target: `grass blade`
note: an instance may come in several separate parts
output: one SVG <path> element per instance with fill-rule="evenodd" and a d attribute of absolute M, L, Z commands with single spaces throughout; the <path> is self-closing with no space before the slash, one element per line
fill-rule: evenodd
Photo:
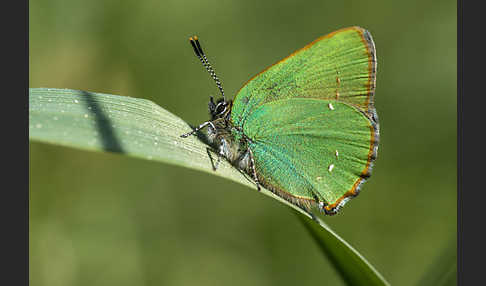
<path fill-rule="evenodd" d="M 113 152 L 139 158 L 163 162 L 203 171 L 238 182 L 256 190 L 255 184 L 223 159 L 217 171 L 213 171 L 208 149 L 203 137 L 180 138 L 181 134 L 191 131 L 191 127 L 182 120 L 149 100 L 91 92 L 63 89 L 34 88 L 29 90 L 29 140 L 66 146 L 90 151 Z M 265 189 L 260 192 L 275 199 L 294 209 L 323 252 L 331 261 L 348 285 L 387 285 L 386 281 L 359 253 L 321 221 L 319 225 L 312 221 L 307 213 Z"/>
<path fill-rule="evenodd" d="M 317 218 L 319 224 L 297 212 L 296 214 L 318 245 L 321 250 L 333 264 L 347 285 L 390 285 L 379 272 L 356 250 L 348 243 L 338 235 L 326 224 L 321 220 Z"/>

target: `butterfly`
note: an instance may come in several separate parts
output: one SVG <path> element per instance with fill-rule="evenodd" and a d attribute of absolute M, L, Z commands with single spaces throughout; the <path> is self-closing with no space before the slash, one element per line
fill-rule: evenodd
<path fill-rule="evenodd" d="M 215 101 L 211 96 L 208 104 L 210 119 L 190 132 L 180 136 L 187 137 L 207 127 L 207 137 L 218 153 L 218 161 L 214 167 L 215 171 L 221 158 L 226 158 L 230 163 L 250 176 L 254 181 L 258 189 L 262 186 L 309 213 L 313 206 L 328 215 L 334 215 L 352 198 L 357 196 L 364 182 L 370 177 L 373 164 L 377 156 L 379 137 L 379 121 L 374 105 L 377 61 L 374 42 L 370 33 L 365 29 L 356 26 L 338 30 L 317 39 L 251 78 L 238 92 L 233 100 L 226 99 L 222 85 L 202 49 L 198 37 L 191 37 L 190 42 L 196 55 L 213 78 L 223 97 Z"/>

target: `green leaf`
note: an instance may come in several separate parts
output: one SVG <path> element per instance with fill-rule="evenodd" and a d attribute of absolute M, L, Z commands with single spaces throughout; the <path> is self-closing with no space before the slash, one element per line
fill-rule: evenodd
<path fill-rule="evenodd" d="M 382 275 L 357 251 L 348 243 L 338 235 L 326 224 L 316 217 L 318 224 L 299 213 L 296 214 L 316 242 L 324 255 L 325 254 L 348 285 L 389 285 Z"/>
<path fill-rule="evenodd" d="M 213 171 L 211 159 L 216 157 L 214 152 L 210 151 L 202 136 L 196 137 L 180 138 L 181 134 L 192 131 L 191 127 L 181 119 L 148 100 L 121 96 L 65 89 L 33 88 L 29 90 L 29 140 L 66 146 L 92 151 L 113 152 L 144 159 L 163 162 L 203 171 L 240 183 L 256 190 L 255 184 L 227 162 L 222 159 L 217 171 Z M 277 200 L 294 209 L 303 223 L 319 245 L 322 251 L 331 261 L 348 285 L 389 285 L 382 276 L 360 254 L 319 219 L 319 224 L 312 220 L 309 214 L 262 187 L 261 193 Z"/>

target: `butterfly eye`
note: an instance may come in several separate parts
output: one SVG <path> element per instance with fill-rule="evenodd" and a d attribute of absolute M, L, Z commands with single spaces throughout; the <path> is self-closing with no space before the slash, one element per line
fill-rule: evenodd
<path fill-rule="evenodd" d="M 214 112 L 218 115 L 224 113 L 226 110 L 226 105 L 223 101 L 222 103 L 219 103 L 216 108 L 216 112 Z"/>

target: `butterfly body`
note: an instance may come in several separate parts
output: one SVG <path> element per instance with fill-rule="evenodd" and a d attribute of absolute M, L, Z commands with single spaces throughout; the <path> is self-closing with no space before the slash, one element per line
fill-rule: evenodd
<path fill-rule="evenodd" d="M 209 143 L 217 149 L 218 155 L 223 157 L 239 169 L 249 173 L 250 171 L 250 153 L 248 149 L 248 140 L 240 129 L 231 122 L 231 113 L 232 101 L 225 101 L 221 99 L 217 104 L 214 103 L 212 97 L 209 103 L 209 111 L 212 124 L 207 127 L 207 136 Z"/>
<path fill-rule="evenodd" d="M 358 194 L 361 186 L 370 175 L 372 166 L 377 154 L 379 133 L 378 117 L 373 102 L 376 72 L 376 59 L 374 43 L 368 31 L 358 27 L 351 27 L 334 32 L 320 38 L 256 75 L 241 88 L 233 101 L 222 98 L 215 103 L 211 97 L 209 105 L 211 120 L 200 126 L 208 126 L 208 137 L 220 156 L 225 158 L 235 166 L 253 178 L 257 185 L 261 185 L 290 202 L 308 211 L 314 205 L 327 214 L 335 214 L 351 198 Z"/>

